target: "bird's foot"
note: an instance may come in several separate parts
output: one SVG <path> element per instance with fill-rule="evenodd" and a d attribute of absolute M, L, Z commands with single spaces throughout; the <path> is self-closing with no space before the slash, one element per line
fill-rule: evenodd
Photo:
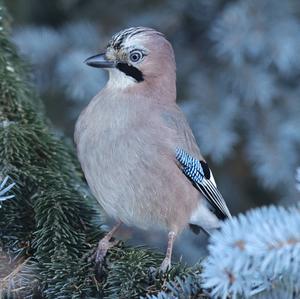
<path fill-rule="evenodd" d="M 171 258 L 169 257 L 165 257 L 161 265 L 160 266 L 159 271 L 163 273 L 168 272 L 166 271 L 170 270 L 171 266 Z"/>
<path fill-rule="evenodd" d="M 95 253 L 95 260 L 96 264 L 103 263 L 109 249 L 115 246 L 118 242 L 117 240 L 113 241 L 109 238 L 106 236 L 99 241 L 97 249 Z"/>
<path fill-rule="evenodd" d="M 118 243 L 118 241 L 112 240 L 111 240 L 114 234 L 118 229 L 121 224 L 121 221 L 117 221 L 119 222 L 107 233 L 105 237 L 104 237 L 99 241 L 98 246 L 94 254 L 90 257 L 89 262 L 93 261 L 94 260 L 96 264 L 96 276 L 101 277 L 102 272 L 103 268 L 104 260 L 107 254 L 108 250 L 114 246 Z"/>
<path fill-rule="evenodd" d="M 94 261 L 95 263 L 95 270 L 97 279 L 101 280 L 101 278 L 103 275 L 103 269 L 105 258 L 109 249 L 115 246 L 118 242 L 117 240 L 113 241 L 111 240 L 111 236 L 106 236 L 100 240 L 97 248 L 93 254 L 89 259 L 90 262 Z"/>

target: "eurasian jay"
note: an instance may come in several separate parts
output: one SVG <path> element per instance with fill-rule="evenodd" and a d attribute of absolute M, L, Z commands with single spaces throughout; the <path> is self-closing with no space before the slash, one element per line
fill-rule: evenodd
<path fill-rule="evenodd" d="M 87 65 L 108 70 L 109 79 L 106 85 L 91 101 L 81 114 L 76 124 L 75 139 L 79 159 L 90 189 L 108 215 L 116 219 L 118 223 L 99 243 L 96 260 L 101 262 L 110 246 L 112 236 L 121 222 L 147 230 L 163 230 L 168 232 L 168 244 L 166 256 L 161 265 L 160 269 L 165 272 L 171 265 L 172 248 L 175 237 L 185 228 L 189 226 L 196 232 L 201 228 L 208 233 L 220 225 L 220 220 L 232 217 L 222 196 L 218 190 L 212 173 L 200 152 L 190 127 L 183 113 L 176 103 L 176 69 L 173 49 L 162 33 L 150 28 L 134 27 L 122 31 L 114 35 L 108 45 L 105 53 L 90 57 L 85 61 Z"/>

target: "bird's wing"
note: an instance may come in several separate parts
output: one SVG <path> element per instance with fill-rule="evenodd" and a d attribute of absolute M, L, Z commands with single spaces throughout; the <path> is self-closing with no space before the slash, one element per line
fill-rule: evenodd
<path fill-rule="evenodd" d="M 215 210 L 215 214 L 221 219 L 227 218 L 231 218 L 231 215 L 224 200 L 217 187 L 212 173 L 200 152 L 191 129 L 183 113 L 176 104 L 175 106 L 169 106 L 164 110 L 162 111 L 161 115 L 164 125 L 174 130 L 176 137 L 172 146 L 176 151 L 176 157 L 178 164 L 182 171 L 193 184 L 204 196 Z"/>
<path fill-rule="evenodd" d="M 176 158 L 180 166 L 182 171 L 186 176 L 193 184 L 205 197 L 211 205 L 215 208 L 217 216 L 222 219 L 231 218 L 231 215 L 224 200 L 222 196 L 217 188 L 214 178 L 210 169 L 205 161 L 196 159 L 182 149 L 177 147 L 176 152 Z"/>
<path fill-rule="evenodd" d="M 175 106 L 168 107 L 161 112 L 161 117 L 163 121 L 163 125 L 164 125 L 174 130 L 176 137 L 174 140 L 173 145 L 174 148 L 178 146 L 188 151 L 193 157 L 203 161 L 203 158 L 201 154 L 191 129 L 183 113 L 176 104 Z"/>

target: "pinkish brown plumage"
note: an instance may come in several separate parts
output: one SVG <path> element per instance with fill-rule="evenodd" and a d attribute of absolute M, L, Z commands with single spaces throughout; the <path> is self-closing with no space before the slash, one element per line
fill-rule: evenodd
<path fill-rule="evenodd" d="M 109 72 L 109 82 L 92 100 L 80 116 L 76 124 L 75 137 L 79 159 L 88 183 L 94 195 L 106 212 L 116 220 L 148 230 L 160 229 L 169 232 L 169 242 L 167 254 L 161 268 L 165 271 L 170 265 L 173 240 L 190 223 L 208 231 L 219 226 L 219 219 L 212 211 L 209 196 L 203 196 L 201 186 L 193 185 L 176 158 L 176 149 L 180 148 L 196 159 L 204 161 L 190 128 L 183 114 L 176 104 L 176 84 L 175 61 L 172 47 L 162 34 L 150 28 L 138 27 L 124 30 L 114 36 L 107 49 L 105 55 L 96 55 L 86 61 L 88 65 L 107 68 Z M 98 245 L 103 254 L 103 249 L 108 242 L 110 235 Z M 230 217 L 229 211 L 221 207 L 221 211 L 226 216 Z M 213 189 L 215 184 L 212 176 L 208 180 Z"/>

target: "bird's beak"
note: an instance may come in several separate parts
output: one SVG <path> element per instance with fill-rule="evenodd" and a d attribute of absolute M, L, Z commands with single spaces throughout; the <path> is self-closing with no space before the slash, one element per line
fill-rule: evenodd
<path fill-rule="evenodd" d="M 111 61 L 109 61 L 106 57 L 105 53 L 101 53 L 103 54 L 99 54 L 89 57 L 83 62 L 90 66 L 98 68 L 111 68 L 115 67 L 115 62 Z"/>

